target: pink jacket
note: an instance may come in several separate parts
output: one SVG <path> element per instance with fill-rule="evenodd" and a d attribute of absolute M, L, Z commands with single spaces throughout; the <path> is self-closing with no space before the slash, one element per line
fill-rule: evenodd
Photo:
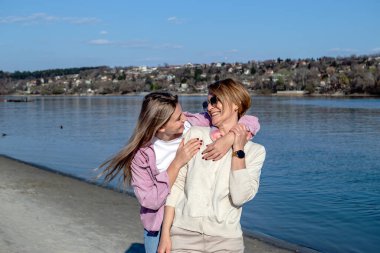
<path fill-rule="evenodd" d="M 164 206 L 166 199 L 170 192 L 169 179 L 166 171 L 160 173 L 157 168 L 156 163 L 156 159 L 152 143 L 149 146 L 140 148 L 131 163 L 132 177 L 131 183 L 135 194 L 141 206 L 140 213 L 140 218 L 145 229 L 149 231 L 159 231 L 163 220 Z M 210 126 L 210 119 L 207 113 L 203 113 L 193 114 L 185 112 L 187 119 L 192 126 Z M 249 128 L 250 132 L 254 135 L 259 131 L 260 125 L 257 118 L 253 116 L 243 116 L 239 121 L 239 123 L 244 124 Z"/>

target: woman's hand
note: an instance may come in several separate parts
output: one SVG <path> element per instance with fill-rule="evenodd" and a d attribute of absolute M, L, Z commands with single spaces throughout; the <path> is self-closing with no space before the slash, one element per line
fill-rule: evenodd
<path fill-rule="evenodd" d="M 174 159 L 171 163 L 167 169 L 167 175 L 168 173 L 170 187 L 173 185 L 178 175 L 179 171 L 183 166 L 187 164 L 188 161 L 199 151 L 202 144 L 202 140 L 197 139 L 199 138 L 195 138 L 190 140 L 185 144 L 183 138 L 177 150 L 176 155 Z"/>
<path fill-rule="evenodd" d="M 231 148 L 234 138 L 233 134 L 230 133 L 218 139 L 212 143 L 208 145 L 206 149 L 202 152 L 203 157 L 202 158 L 206 160 L 211 160 L 215 161 L 221 159 L 228 151 Z"/>
<path fill-rule="evenodd" d="M 177 150 L 175 158 L 173 162 L 175 162 L 178 167 L 180 168 L 183 166 L 199 151 L 203 141 L 198 139 L 199 138 L 193 138 L 195 139 L 190 139 L 185 145 L 183 138 Z"/>
<path fill-rule="evenodd" d="M 233 133 L 234 133 L 235 138 L 232 146 L 234 151 L 241 150 L 243 150 L 245 145 L 248 141 L 247 136 L 247 130 L 245 125 L 237 124 L 229 131 Z"/>
<path fill-rule="evenodd" d="M 159 245 L 157 252 L 160 253 L 170 253 L 171 251 L 171 242 L 170 235 L 162 234 L 161 235 Z"/>

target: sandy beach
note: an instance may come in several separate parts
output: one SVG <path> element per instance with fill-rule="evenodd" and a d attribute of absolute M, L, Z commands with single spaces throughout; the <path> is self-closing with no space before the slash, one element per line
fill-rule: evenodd
<path fill-rule="evenodd" d="M 139 219 L 139 206 L 137 201 L 133 196 L 108 189 L 53 172 L 34 167 L 25 163 L 0 156 L 0 253 L 21 253 L 25 252 L 52 253 L 119 252 L 123 253 L 132 252 L 144 252 L 142 233 L 143 229 Z M 255 238 L 251 236 L 245 236 L 246 252 L 278 253 L 295 252 L 314 252 L 307 249 L 289 245 L 284 242 L 272 242 L 267 237 Z"/>

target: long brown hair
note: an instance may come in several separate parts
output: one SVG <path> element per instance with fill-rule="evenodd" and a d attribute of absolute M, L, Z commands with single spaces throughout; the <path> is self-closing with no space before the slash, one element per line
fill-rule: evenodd
<path fill-rule="evenodd" d="M 251 99 L 248 91 L 243 84 L 230 78 L 218 81 L 209 85 L 208 88 L 209 93 L 215 95 L 220 101 L 223 105 L 227 104 L 231 105 L 231 102 L 238 106 L 238 118 L 241 118 L 250 107 L 251 105 Z"/>
<path fill-rule="evenodd" d="M 163 92 L 154 92 L 145 96 L 142 105 L 136 126 L 132 135 L 129 140 L 127 145 L 114 156 L 102 164 L 101 164 L 99 168 L 104 168 L 99 176 L 104 176 L 104 182 L 111 182 L 122 170 L 123 176 L 123 181 L 125 187 L 126 183 L 130 184 L 131 180 L 131 164 L 134 157 L 139 148 L 143 147 L 148 145 L 159 129 L 163 127 L 170 118 L 174 111 L 178 103 L 178 97 L 169 93 Z"/>

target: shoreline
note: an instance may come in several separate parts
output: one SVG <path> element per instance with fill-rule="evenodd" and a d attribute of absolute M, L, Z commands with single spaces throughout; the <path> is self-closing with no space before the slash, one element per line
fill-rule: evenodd
<path fill-rule="evenodd" d="M 250 95 L 254 97 L 292 97 L 315 98 L 380 98 L 380 96 L 367 94 L 355 93 L 347 95 L 341 93 L 323 94 L 307 94 L 302 93 L 302 94 L 295 92 L 285 93 L 261 94 L 254 92 L 250 91 Z M 131 92 L 133 93 L 121 94 L 117 93 L 111 94 L 70 94 L 48 95 L 39 95 L 41 94 L 36 95 L 32 94 L 7 94 L 0 95 L 0 97 L 32 97 L 30 98 L 37 97 L 110 97 L 115 96 L 113 97 L 134 96 L 144 96 L 151 92 Z M 207 93 L 178 93 L 171 91 L 166 91 L 181 96 L 207 96 Z"/>
<path fill-rule="evenodd" d="M 139 212 L 139 205 L 132 192 L 121 192 L 113 187 L 100 185 L 92 181 L 66 174 L 47 167 L 25 162 L 11 157 L 0 154 L 0 197 L 1 201 L 0 214 L 8 219 L 0 220 L 0 248 L 8 249 L 8 252 L 63 252 L 110 252 L 110 248 L 114 252 L 143 252 L 142 247 L 143 240 L 142 235 L 143 229 L 138 216 Z M 318 251 L 297 245 L 257 232 L 250 232 L 244 231 L 245 252 L 281 253 L 296 252 L 314 253 Z M 62 243 L 51 245 L 55 239 L 59 239 Z M 34 240 L 39 242 L 31 248 L 30 243 Z M 79 238 L 70 236 L 75 233 Z M 19 241 L 20 236 L 25 239 Z M 43 224 L 38 221 L 45 220 Z M 87 236 L 88 232 L 92 236 Z"/>

